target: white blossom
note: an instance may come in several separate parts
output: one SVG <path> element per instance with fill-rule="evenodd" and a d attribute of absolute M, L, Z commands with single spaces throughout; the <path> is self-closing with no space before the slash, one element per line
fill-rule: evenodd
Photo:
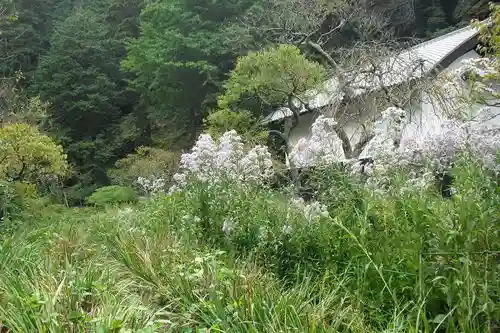
<path fill-rule="evenodd" d="M 336 161 L 343 160 L 344 156 L 341 142 L 334 130 L 334 126 L 337 124 L 334 119 L 321 115 L 316 119 L 311 128 L 311 134 L 310 138 L 301 138 L 291 150 L 290 157 L 295 166 L 300 168 L 312 165 L 322 165 L 331 164 Z"/>
<path fill-rule="evenodd" d="M 434 180 L 430 171 L 442 171 L 450 166 L 460 153 L 469 152 L 491 170 L 500 171 L 497 156 L 500 150 L 500 126 L 496 123 L 487 121 L 498 116 L 491 108 L 485 107 L 476 112 L 478 101 L 500 98 L 498 60 L 483 58 L 463 60 L 462 67 L 450 72 L 443 72 L 438 79 L 446 81 L 437 83 L 447 91 L 444 104 L 440 104 L 443 114 L 439 116 L 439 126 L 427 130 L 423 133 L 402 138 L 407 123 L 406 112 L 400 108 L 390 107 L 382 113 L 375 136 L 366 147 L 364 155 L 369 156 L 376 162 L 363 165 L 358 162 L 352 165 L 352 175 L 358 175 L 362 169 L 365 175 L 370 176 L 367 184 L 381 191 L 384 184 L 391 183 L 391 171 L 396 169 L 405 170 L 409 180 L 403 189 L 418 188 L 423 189 L 431 184 Z M 312 144 L 304 139 L 296 149 L 301 152 L 309 152 L 322 143 L 316 142 Z M 329 144 L 326 139 L 323 145 Z"/>
<path fill-rule="evenodd" d="M 452 166 L 458 155 L 463 152 L 469 152 L 491 170 L 500 171 L 497 155 L 500 150 L 500 126 L 486 126 L 481 122 L 468 121 L 463 123 L 456 120 L 444 120 L 438 130 L 431 131 L 422 136 L 414 136 L 403 140 L 397 149 L 389 150 L 379 150 L 376 156 L 374 165 L 370 166 L 369 173 L 374 175 L 368 180 L 368 185 L 377 188 L 390 182 L 391 170 L 395 169 L 406 170 L 409 180 L 405 189 L 424 189 L 431 185 L 434 179 L 429 171 L 443 171 Z"/>
<path fill-rule="evenodd" d="M 152 178 L 138 177 L 137 182 L 143 191 L 148 194 L 153 194 L 161 192 L 165 190 L 166 184 L 165 180 L 162 178 Z"/>
<path fill-rule="evenodd" d="M 284 225 L 283 230 L 282 229 L 283 234 L 288 235 L 292 232 L 292 228 L 289 224 L 285 224 L 287 225 Z"/>
<path fill-rule="evenodd" d="M 476 58 L 472 59 L 463 59 L 460 67 L 454 70 L 442 73 L 438 79 L 443 81 L 441 86 L 449 99 L 445 103 L 449 116 L 465 121 L 470 119 L 471 106 L 479 100 L 494 100 L 500 98 L 498 64 L 498 60 L 487 58 Z"/>
<path fill-rule="evenodd" d="M 260 241 L 262 241 L 266 239 L 268 232 L 267 228 L 264 226 L 260 226 L 262 227 L 259 227 L 258 233 L 258 237 Z"/>
<path fill-rule="evenodd" d="M 185 187 L 189 179 L 191 179 L 212 185 L 225 180 L 236 182 L 240 184 L 260 184 L 270 178 L 274 173 L 272 159 L 271 155 L 266 147 L 260 146 L 256 146 L 246 152 L 242 141 L 239 135 L 233 129 L 223 134 L 217 143 L 209 134 L 201 134 L 190 153 L 182 154 L 181 159 L 180 172 L 173 176 L 174 185 L 171 187 L 170 192 L 180 190 Z"/>
<path fill-rule="evenodd" d="M 222 231 L 223 232 L 227 235 L 228 235 L 234 230 L 235 224 L 234 220 L 231 218 L 227 218 L 223 220 Z"/>
<path fill-rule="evenodd" d="M 300 209 L 308 222 L 312 222 L 322 217 L 330 217 L 326 206 L 317 201 L 314 201 L 308 204 L 306 204 L 302 198 L 295 198 L 291 199 L 291 203 L 296 207 Z"/>
<path fill-rule="evenodd" d="M 134 217 L 135 211 L 130 207 L 125 207 L 127 208 L 120 209 L 117 213 L 117 215 L 118 219 L 123 220 L 130 220 Z"/>

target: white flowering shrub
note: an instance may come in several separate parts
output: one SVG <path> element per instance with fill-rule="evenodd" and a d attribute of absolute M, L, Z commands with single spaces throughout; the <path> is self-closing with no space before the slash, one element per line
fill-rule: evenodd
<path fill-rule="evenodd" d="M 333 128 L 336 124 L 335 120 L 321 115 L 316 119 L 311 128 L 311 138 L 301 138 L 291 150 L 290 157 L 296 167 L 302 168 L 312 165 L 320 165 L 331 164 L 337 161 L 344 159 L 344 156 L 341 142 Z"/>
<path fill-rule="evenodd" d="M 390 107 L 381 113 L 381 118 L 375 123 L 376 127 L 374 131 L 376 136 L 370 141 L 365 150 L 367 151 L 372 158 L 392 152 L 399 147 L 401 138 L 404 128 L 407 123 L 406 118 L 407 111 L 394 107 Z"/>
<path fill-rule="evenodd" d="M 461 67 L 440 77 L 446 80 L 443 85 L 446 97 L 444 103 L 439 104 L 443 112 L 438 117 L 440 125 L 417 136 L 402 137 L 408 123 L 406 110 L 395 107 L 390 107 L 381 113 L 381 118 L 376 123 L 375 137 L 367 145 L 364 155 L 369 156 L 375 160 L 375 164 L 362 165 L 356 162 L 352 164 L 352 175 L 359 175 L 361 169 L 366 176 L 374 176 L 368 181 L 376 188 L 391 182 L 392 170 L 405 170 L 408 177 L 408 188 L 418 187 L 422 189 L 430 186 L 434 180 L 432 176 L 433 172 L 442 171 L 448 168 L 460 153 L 467 151 L 482 162 L 488 169 L 499 171 L 499 166 L 497 156 L 500 149 L 500 128 L 498 124 L 485 122 L 497 116 L 490 108 L 484 107 L 477 112 L 473 111 L 473 104 L 500 97 L 499 93 L 497 60 L 481 58 L 464 60 Z M 316 121 L 311 128 L 312 134 L 310 139 L 302 138 L 292 150 L 290 157 L 298 167 L 313 165 L 327 165 L 336 162 L 346 162 L 342 153 L 341 142 L 332 128 L 335 124 L 334 120 L 321 116 Z"/>
<path fill-rule="evenodd" d="M 211 185 L 219 183 L 222 181 L 232 181 L 242 185 L 247 184 L 257 185 L 262 184 L 274 175 L 273 165 L 271 155 L 266 147 L 257 145 L 248 151 L 246 151 L 240 136 L 233 129 L 223 134 L 217 143 L 210 135 L 206 134 L 200 135 L 191 152 L 181 155 L 180 171 L 172 177 L 174 184 L 170 190 L 172 192 L 184 188 L 189 180 L 193 180 Z"/>
<path fill-rule="evenodd" d="M 438 81 L 447 97 L 445 99 L 443 105 L 448 117 L 465 121 L 471 118 L 472 105 L 478 102 L 486 102 L 500 98 L 500 88 L 499 81 L 500 75 L 498 71 L 498 60 L 487 58 L 478 58 L 474 59 L 463 59 L 460 67 L 449 72 L 444 72 L 439 76 Z"/>
<path fill-rule="evenodd" d="M 235 227 L 235 224 L 234 219 L 230 218 L 225 218 L 222 225 L 222 232 L 226 234 L 226 235 L 230 235 L 233 231 Z"/>
<path fill-rule="evenodd" d="M 385 139 L 396 136 L 400 133 L 403 122 L 392 122 L 395 130 L 377 134 L 372 143 L 374 148 L 371 155 L 376 161 L 375 168 L 380 176 L 386 173 L 387 169 L 398 168 L 422 175 L 429 175 L 424 170 L 442 171 L 449 167 L 461 152 L 468 152 L 483 163 L 488 169 L 498 171 L 499 167 L 497 156 L 500 149 L 500 125 L 486 122 L 496 116 L 490 107 L 484 107 L 473 113 L 473 104 L 500 97 L 499 93 L 497 60 L 485 58 L 463 60 L 461 67 L 443 76 L 447 81 L 443 86 L 450 96 L 450 102 L 442 107 L 452 107 L 452 112 L 445 114 L 440 127 L 421 136 L 413 136 L 403 140 L 391 150 L 387 145 L 381 144 Z M 367 170 L 372 173 L 371 166 Z M 387 117 L 387 113 L 382 115 Z"/>
<path fill-rule="evenodd" d="M 479 81 L 482 79 L 493 79 L 498 76 L 498 72 L 497 65 L 498 67 L 497 59 L 485 58 L 474 58 L 470 59 L 466 59 L 462 60 L 461 64 L 462 66 L 455 70 L 454 74 L 461 77 L 463 80 L 472 79 L 475 81 Z"/>
<path fill-rule="evenodd" d="M 165 179 L 161 178 L 152 178 L 138 177 L 137 182 L 143 192 L 149 195 L 164 192 L 166 188 L 166 183 Z"/>
<path fill-rule="evenodd" d="M 314 201 L 310 203 L 305 203 L 301 197 L 297 199 L 292 199 L 291 202 L 293 206 L 300 209 L 304 216 L 308 222 L 312 222 L 316 221 L 322 217 L 326 218 L 330 217 L 326 206 L 317 201 Z"/>
<path fill-rule="evenodd" d="M 418 187 L 423 189 L 431 185 L 434 180 L 430 171 L 441 172 L 452 166 L 458 155 L 464 152 L 471 153 L 473 157 L 481 161 L 484 166 L 491 170 L 500 171 L 497 157 L 500 150 L 500 127 L 484 125 L 481 121 L 470 121 L 462 123 L 456 120 L 443 121 L 439 130 L 430 132 L 423 136 L 418 136 L 407 138 L 401 142 L 400 146 L 392 150 L 382 148 L 374 150 L 374 165 L 368 165 L 364 167 L 365 174 L 373 176 L 368 183 L 379 189 L 382 184 L 389 184 L 392 170 L 405 170 L 410 180 L 409 187 Z M 488 113 L 487 107 L 481 111 Z"/>

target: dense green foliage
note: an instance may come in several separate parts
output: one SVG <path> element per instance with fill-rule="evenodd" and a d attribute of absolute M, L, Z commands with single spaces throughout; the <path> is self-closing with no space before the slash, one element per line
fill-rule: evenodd
<path fill-rule="evenodd" d="M 391 185 L 383 195 L 353 179 L 347 170 L 335 168 L 310 171 L 306 178 L 315 186 L 314 196 L 327 208 L 313 221 L 294 200 L 299 189 L 285 186 L 272 189 L 266 184 L 247 184 L 244 189 L 229 182 L 210 184 L 187 182 L 181 191 L 166 196 L 140 187 L 139 178 L 158 180 L 165 189 L 178 169 L 180 153 L 204 130 L 217 138 L 229 129 L 236 129 L 248 144 L 262 143 L 268 136 L 257 123 L 270 109 L 319 85 L 336 66 L 324 66 L 308 37 L 299 43 L 272 41 L 272 26 L 260 25 L 260 32 L 241 25 L 250 13 L 266 14 L 268 0 L 0 0 L 0 114 L 0 333 L 35 332 L 271 332 L 344 332 L 361 333 L 382 332 L 471 333 L 496 332 L 500 324 L 499 216 L 500 190 L 498 177 L 468 155 L 461 156 L 450 172 L 455 178 L 453 195 L 447 200 L 434 189 L 408 188 L 408 173 L 392 174 Z M 395 37 L 430 37 L 488 14 L 486 0 L 377 0 L 359 5 L 360 9 L 388 18 Z M 313 12 L 269 13 L 284 21 L 292 36 L 303 26 L 313 27 L 316 38 L 337 19 L 332 12 L 312 23 Z M 362 38 L 355 30 L 364 23 L 358 17 L 342 26 L 326 45 L 328 52 Z M 500 7 L 492 5 L 494 25 L 481 27 L 485 54 L 498 57 Z M 312 3 L 335 7 L 339 15 L 357 9 L 358 1 L 295 0 L 274 0 L 289 11 L 294 1 L 305 7 Z M 215 157 L 222 165 L 231 147 L 223 146 Z M 377 38 L 378 32 L 371 32 L 368 38 Z M 215 149 L 208 139 L 207 151 Z M 140 199 L 140 190 L 149 197 Z"/>
<path fill-rule="evenodd" d="M 480 31 L 480 38 L 484 45 L 482 51 L 488 56 L 495 58 L 500 58 L 500 5 L 498 4 L 490 3 L 491 15 L 491 20 L 490 24 L 482 24 L 477 21 L 473 22 L 475 26 L 479 27 Z"/>
<path fill-rule="evenodd" d="M 148 5 L 141 14 L 141 36 L 130 45 L 128 57 L 123 63 L 124 68 L 137 74 L 132 86 L 140 92 L 147 111 L 151 118 L 160 121 L 166 121 L 182 138 L 171 137 L 168 143 L 184 147 L 189 146 L 201 127 L 203 114 L 215 103 L 215 96 L 224 77 L 230 71 L 235 55 L 224 36 L 225 30 L 238 15 L 244 12 L 249 0 L 222 0 L 197 3 L 187 0 L 178 0 L 174 1 L 158 1 Z"/>
<path fill-rule="evenodd" d="M 68 167 L 66 157 L 61 146 L 57 145 L 48 137 L 39 132 L 36 128 L 26 124 L 19 123 L 10 125 L 0 128 L 0 142 L 2 143 L 0 147 L 0 180 L 6 180 L 10 179 L 36 181 L 46 175 L 63 177 L 68 173 Z"/>
<path fill-rule="evenodd" d="M 272 47 L 264 36 L 273 32 L 263 25 L 262 31 L 243 31 L 241 24 L 247 14 L 266 13 L 267 0 L 243 0 L 194 2 L 190 0 L 164 0 L 150 1 L 128 0 L 25 0 L 19 1 L 1 0 L 0 5 L 1 13 L 0 32 L 1 84 L 0 99 L 16 99 L 11 95 L 21 94 L 24 106 L 33 98 L 41 97 L 40 104 L 50 102 L 46 120 L 37 123 L 53 135 L 62 144 L 75 171 L 66 184 L 66 192 L 71 203 L 80 203 L 95 189 L 110 182 L 107 171 L 117 161 L 141 146 L 152 145 L 177 151 L 190 147 L 207 120 L 220 130 L 240 116 L 218 109 L 218 101 L 248 93 L 250 88 L 242 86 L 245 73 L 239 73 L 240 88 L 236 88 L 238 71 L 234 72 L 228 84 L 233 88 L 225 90 L 224 85 L 236 63 L 237 58 L 258 47 Z M 422 0 L 415 1 L 395 0 L 391 1 L 377 1 L 363 9 L 388 18 L 397 37 L 426 37 L 466 23 L 472 18 L 484 18 L 488 12 L 488 2 L 481 0 L 440 1 Z M 329 42 L 329 47 L 336 48 L 359 37 L 354 30 L 363 22 L 353 18 Z M 256 118 L 267 109 L 260 98 L 246 98 L 242 106 L 230 105 L 233 111 L 250 110 Z M 339 1 L 331 4 L 338 13 L 355 9 L 349 1 Z M 294 20 L 306 24 L 315 17 L 293 13 Z M 279 80 L 274 68 L 260 78 Z M 272 103 L 282 97 L 273 94 Z M 286 8 L 286 0 L 280 0 L 282 8 Z M 281 17 L 287 13 L 267 13 Z M 325 23 L 325 29 L 333 17 L 328 17 Z M 15 106 L 10 102 L 9 114 Z"/>
<path fill-rule="evenodd" d="M 326 190 L 320 194 L 330 214 L 310 223 L 287 200 L 287 194 L 257 187 L 244 191 L 229 184 L 209 188 L 193 184 L 186 193 L 167 198 L 161 197 L 140 205 L 102 210 L 86 209 L 61 209 L 56 206 L 49 206 L 15 222 L 20 228 L 3 230 L 0 244 L 0 313 L 1 323 L 14 332 L 200 332 L 204 331 L 237 332 L 492 332 L 500 315 L 498 301 L 500 283 L 497 258 L 500 245 L 498 232 L 500 196 L 497 180 L 469 159 L 458 161 L 455 169 L 457 194 L 452 200 L 441 198 L 437 193 L 397 188 L 386 197 L 358 187 L 340 171 L 324 170 L 318 174 Z M 232 228 L 223 227 L 232 220 Z"/>
<path fill-rule="evenodd" d="M 214 138 L 218 138 L 226 132 L 232 130 L 242 134 L 245 142 L 253 144 L 261 144 L 266 142 L 268 136 L 267 131 L 263 126 L 259 124 L 258 119 L 250 111 L 244 110 L 231 110 L 226 108 L 213 111 L 205 118 L 205 126 L 206 132 L 210 134 Z"/>
<path fill-rule="evenodd" d="M 225 91 L 219 100 L 219 107 L 228 108 L 240 101 L 245 97 L 257 97 L 264 106 L 274 106 L 287 100 L 288 96 L 292 94 L 299 96 L 309 89 L 314 88 L 324 81 L 326 77 L 326 70 L 317 63 L 307 60 L 300 52 L 299 48 L 291 45 L 281 45 L 274 48 L 258 52 L 251 52 L 247 55 L 238 59 L 235 67 L 225 85 Z"/>
<path fill-rule="evenodd" d="M 140 147 L 132 154 L 130 154 L 116 162 L 114 168 L 110 169 L 108 173 L 112 183 L 124 186 L 138 185 L 136 180 L 140 177 L 151 178 L 157 178 L 170 179 L 177 170 L 179 159 L 179 154 L 169 151 L 161 149 L 148 147 Z"/>
<path fill-rule="evenodd" d="M 38 187 L 45 187 L 50 184 L 61 183 L 69 173 L 69 167 L 62 147 L 58 145 L 49 137 L 39 132 L 35 127 L 25 123 L 11 123 L 0 128 L 0 219 L 4 221 L 18 216 L 31 205 L 32 201 L 38 199 Z"/>
<path fill-rule="evenodd" d="M 137 194 L 132 188 L 123 186 L 113 185 L 111 186 L 102 187 L 96 190 L 93 194 L 88 197 L 88 203 L 92 205 L 103 207 L 110 205 L 115 205 L 125 203 L 133 203 L 137 202 L 138 198 Z"/>
<path fill-rule="evenodd" d="M 106 170 L 127 145 L 133 146 L 138 130 L 128 116 L 131 112 L 131 98 L 119 66 L 120 41 L 116 39 L 111 30 L 104 27 L 105 17 L 92 10 L 77 9 L 73 14 L 56 26 L 51 42 L 50 52 L 42 58 L 38 69 L 35 90 L 40 92 L 42 99 L 49 101 L 52 106 L 50 110 L 52 130 L 66 148 L 70 162 L 79 167 L 79 182 L 85 184 L 103 184 L 107 183 Z M 120 135 L 123 130 L 126 135 Z M 122 130 L 122 126 L 128 127 Z"/>

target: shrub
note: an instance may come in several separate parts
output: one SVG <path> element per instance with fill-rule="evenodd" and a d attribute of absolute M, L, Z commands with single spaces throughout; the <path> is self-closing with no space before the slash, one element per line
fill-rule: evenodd
<path fill-rule="evenodd" d="M 139 147 L 134 154 L 130 154 L 115 163 L 115 167 L 107 172 L 113 184 L 124 186 L 133 186 L 140 191 L 140 187 L 136 180 L 140 177 L 148 178 L 157 178 L 170 179 L 172 175 L 176 172 L 179 162 L 179 155 L 178 153 L 157 148 L 147 147 Z"/>
<path fill-rule="evenodd" d="M 241 135 L 242 135 L 246 142 L 250 142 L 256 144 L 265 144 L 267 140 L 268 135 L 267 131 L 259 126 L 257 120 L 250 112 L 245 110 L 241 111 L 232 111 L 228 109 L 221 109 L 210 113 L 204 122 L 207 133 L 211 135 L 213 138 L 218 139 L 225 133 L 231 130 L 234 130 Z"/>
<path fill-rule="evenodd" d="M 17 181 L 2 181 L 0 184 L 0 219 L 8 219 L 10 220 L 19 218 L 25 213 L 31 213 L 37 210 L 38 206 L 43 203 L 41 199 L 40 199 L 35 185 L 30 183 Z"/>
<path fill-rule="evenodd" d="M 121 186 L 115 185 L 111 185 L 113 186 L 108 186 L 97 189 L 87 200 L 89 204 L 97 206 L 103 206 L 119 204 L 124 203 L 134 203 L 138 201 L 138 196 L 134 189 L 130 187 Z"/>
<path fill-rule="evenodd" d="M 2 143 L 0 147 L 0 177 L 3 180 L 29 180 L 38 181 L 43 177 L 63 177 L 67 175 L 69 169 L 62 146 L 55 144 L 52 139 L 38 131 L 35 127 L 26 124 L 18 123 L 0 128 L 0 140 Z"/>

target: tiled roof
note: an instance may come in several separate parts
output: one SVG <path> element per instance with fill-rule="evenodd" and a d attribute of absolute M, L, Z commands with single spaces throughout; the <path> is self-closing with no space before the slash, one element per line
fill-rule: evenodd
<path fill-rule="evenodd" d="M 356 74 L 350 85 L 353 89 L 354 96 L 363 94 L 376 89 L 381 86 L 390 86 L 402 83 L 428 74 L 433 70 L 438 68 L 442 62 L 461 46 L 470 41 L 477 36 L 478 30 L 472 26 L 468 26 L 463 28 L 419 44 L 400 53 L 396 56 L 389 58 L 377 67 L 377 73 Z M 333 98 L 338 95 L 338 81 L 335 77 L 325 82 L 320 93 L 313 91 L 306 92 L 305 96 L 312 96 L 309 99 L 309 105 L 313 108 L 319 108 L 331 104 Z M 263 119 L 262 123 L 265 124 L 292 116 L 292 111 L 286 107 L 282 107 L 272 113 Z M 308 112 L 305 108 L 301 108 L 300 114 Z"/>

